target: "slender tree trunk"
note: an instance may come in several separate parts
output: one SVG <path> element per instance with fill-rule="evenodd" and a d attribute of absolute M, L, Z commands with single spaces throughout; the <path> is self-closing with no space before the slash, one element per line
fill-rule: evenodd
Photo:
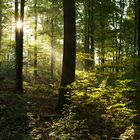
<path fill-rule="evenodd" d="M 114 69 L 115 59 L 115 51 L 113 49 L 112 53 L 113 55 L 113 59 L 112 66 L 113 64 L 112 70 L 114 73 Z"/>
<path fill-rule="evenodd" d="M 89 21 L 90 23 L 89 16 L 89 9 L 88 4 L 89 6 L 89 0 L 85 0 L 85 53 L 88 54 L 89 54 L 89 49 L 90 51 L 89 47 L 89 43 L 90 45 L 89 40 L 90 40 L 89 35 L 89 23 L 90 25 Z M 89 70 L 89 64 L 90 66 L 89 61 L 89 59 L 88 61 L 86 57 L 85 62 L 85 69 L 86 71 Z"/>
<path fill-rule="evenodd" d="M 37 74 L 38 76 L 37 71 L 37 50 L 38 52 L 37 47 L 37 19 L 38 21 L 37 12 L 37 0 L 35 0 L 34 7 L 34 12 L 35 22 L 34 33 L 35 31 L 34 38 L 34 43 L 35 41 L 34 50 L 34 77 L 36 80 Z"/>
<path fill-rule="evenodd" d="M 94 38 L 95 24 L 94 13 L 93 9 L 94 11 L 94 5 L 93 0 L 90 0 L 90 23 L 89 21 L 90 27 L 90 45 L 91 47 L 90 52 L 92 60 L 91 63 L 91 68 L 94 68 L 95 63 L 94 56 L 95 58 L 94 54 L 95 53 L 94 50 L 95 52 L 94 44 Z"/>
<path fill-rule="evenodd" d="M 91 28 L 91 50 L 90 53 L 91 51 L 92 64 L 91 62 L 92 68 L 94 68 L 95 62 L 95 57 L 94 59 L 95 55 L 94 52 L 95 54 L 94 50 L 95 52 L 94 43 L 94 27 L 95 27 L 94 23 L 92 23 Z M 92 14 L 92 16 L 91 20 L 92 18 L 91 22 L 94 22 L 93 19 L 94 21 L 93 16 Z"/>
<path fill-rule="evenodd" d="M 136 48 L 137 44 L 136 46 L 137 42 L 137 7 L 136 0 L 134 0 L 134 8 L 135 18 L 134 16 L 135 20 L 134 18 L 135 22 L 134 33 L 134 54 L 133 55 L 135 59 L 136 56 Z"/>
<path fill-rule="evenodd" d="M 2 0 L 0 0 L 0 48 L 1 50 L 2 42 Z"/>
<path fill-rule="evenodd" d="M 85 63 L 85 70 L 89 70 L 94 67 L 94 32 L 95 28 L 93 10 L 94 6 L 93 8 L 93 0 L 89 0 L 85 1 L 85 53 L 90 55 L 90 58 L 93 60 L 87 60 L 86 58 Z"/>
<path fill-rule="evenodd" d="M 64 41 L 63 58 L 62 76 L 61 83 L 61 85 L 59 95 L 58 104 L 57 109 L 61 110 L 63 107 L 63 105 L 67 103 L 66 95 L 67 93 L 67 88 L 66 90 L 67 85 L 71 84 L 75 79 L 75 69 L 76 51 L 76 34 L 75 17 L 75 0 L 63 0 L 63 4 L 64 18 Z"/>
<path fill-rule="evenodd" d="M 138 0 L 138 57 L 140 60 L 140 0 Z M 140 65 L 139 66 L 140 68 Z"/>
<path fill-rule="evenodd" d="M 24 91 L 23 90 L 23 78 L 22 74 L 23 62 L 23 26 L 22 26 L 19 30 L 17 27 L 16 25 L 16 81 L 17 90 L 20 92 Z M 15 0 L 15 17 L 16 23 L 20 18 L 20 20 L 22 24 L 23 25 L 24 14 L 24 5 L 25 1 L 23 0 L 21 0 L 20 15 L 19 17 L 18 2 L 18 0 Z"/>
<path fill-rule="evenodd" d="M 20 76 L 19 69 L 19 65 L 18 67 L 19 63 L 19 58 L 18 60 L 19 56 L 18 50 L 19 46 L 19 29 L 17 27 L 17 23 L 19 19 L 19 8 L 18 10 L 19 5 L 19 1 L 17 0 L 15 0 L 15 40 L 16 46 L 15 50 L 16 58 L 16 86 L 17 90 L 20 90 L 21 86 L 20 88 L 19 81 L 19 74 Z"/>
<path fill-rule="evenodd" d="M 137 4 L 136 0 L 133 1 L 134 5 L 134 10 L 133 8 L 134 12 L 134 37 L 133 40 L 134 38 L 133 43 L 133 57 L 136 58 L 137 42 Z M 136 76 L 136 63 L 134 63 L 133 66 L 133 78 L 137 77 Z"/>
<path fill-rule="evenodd" d="M 52 6 L 53 12 L 51 22 L 51 82 L 53 82 L 54 76 L 54 17 L 55 19 L 54 14 L 54 0 L 52 2 Z"/>
<path fill-rule="evenodd" d="M 0 0 L 0 57 L 2 57 L 1 54 L 2 40 L 2 0 Z M 0 62 L 0 73 L 1 71 L 1 60 Z"/>
<path fill-rule="evenodd" d="M 105 50 L 104 46 L 105 42 L 105 28 L 104 21 L 105 20 L 101 21 L 100 25 L 101 24 L 102 33 L 101 31 L 101 55 L 100 53 L 101 57 L 101 71 L 104 71 L 105 55 Z"/>
<path fill-rule="evenodd" d="M 138 65 L 137 67 L 138 71 L 137 69 L 138 73 L 137 71 L 138 77 L 137 75 L 137 79 L 140 83 L 140 0 L 138 0 L 138 14 L 137 18 L 138 22 L 138 60 L 139 58 L 138 62 L 137 66 Z"/>
<path fill-rule="evenodd" d="M 51 81 L 53 81 L 54 75 L 54 19 L 52 19 L 52 24 L 51 22 L 52 26 L 51 29 L 52 27 L 51 31 L 52 29 L 51 42 Z"/>
<path fill-rule="evenodd" d="M 115 49 L 116 47 L 115 52 L 115 57 L 114 55 L 115 59 L 115 64 L 114 69 L 117 73 L 118 69 L 118 63 L 119 65 L 118 56 L 118 35 L 116 33 L 115 44 Z M 119 25 L 118 24 L 118 23 L 115 19 L 118 19 L 118 16 L 116 11 L 114 17 L 114 25 L 115 29 L 117 29 Z"/>
<path fill-rule="evenodd" d="M 119 24 L 120 28 L 119 43 L 118 46 L 117 61 L 118 63 L 116 64 L 120 65 L 120 63 L 122 60 L 121 61 L 122 57 L 121 58 L 122 54 L 121 56 L 122 50 L 122 28 L 123 18 L 125 5 L 124 0 L 120 0 L 119 4 L 120 2 L 120 16 L 121 14 L 120 21 L 120 26 Z M 119 72 L 120 68 L 118 65 L 116 71 Z"/>

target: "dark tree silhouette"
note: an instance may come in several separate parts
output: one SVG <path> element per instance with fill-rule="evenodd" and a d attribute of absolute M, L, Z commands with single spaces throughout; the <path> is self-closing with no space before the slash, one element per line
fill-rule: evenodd
<path fill-rule="evenodd" d="M 0 47 L 1 49 L 1 45 L 2 33 L 2 0 L 0 0 Z"/>
<path fill-rule="evenodd" d="M 61 82 L 61 86 L 60 89 L 58 102 L 57 109 L 61 110 L 62 109 L 64 104 L 67 103 L 66 96 L 65 96 L 67 92 L 66 86 L 70 84 L 74 81 L 75 77 L 75 68 L 76 50 L 76 35 L 75 18 L 75 0 L 63 0 L 63 4 L 64 18 L 64 41 L 63 58 L 62 76 Z"/>
<path fill-rule="evenodd" d="M 18 91 L 22 92 L 23 88 L 23 79 L 22 75 L 23 61 L 23 26 L 20 28 L 19 29 L 16 25 L 16 39 L 15 37 L 16 41 L 16 86 L 18 87 L 16 87 Z M 24 15 L 24 8 L 25 0 L 21 0 L 20 14 L 19 16 L 18 4 L 18 0 L 15 0 L 15 21 L 17 22 L 19 19 L 23 25 Z"/>
<path fill-rule="evenodd" d="M 1 50 L 2 42 L 2 2 L 3 4 L 2 0 L 0 0 L 0 48 Z M 1 61 L 0 63 L 0 72 L 1 70 Z M 0 53 L 0 55 L 1 55 L 1 54 Z"/>
<path fill-rule="evenodd" d="M 140 0 L 138 0 L 138 58 L 140 58 Z M 140 67 L 140 66 L 139 66 Z M 139 69 L 140 69 L 140 68 Z"/>

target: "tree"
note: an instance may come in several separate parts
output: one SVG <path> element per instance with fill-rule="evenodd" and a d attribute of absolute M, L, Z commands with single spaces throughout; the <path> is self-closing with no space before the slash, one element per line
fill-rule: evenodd
<path fill-rule="evenodd" d="M 51 82 L 53 82 L 54 74 L 54 23 L 55 19 L 54 12 L 54 0 L 52 2 L 52 11 L 53 9 L 52 13 L 51 24 Z"/>
<path fill-rule="evenodd" d="M 60 110 L 64 107 L 62 106 L 67 103 L 66 95 L 67 93 L 67 88 L 66 90 L 67 85 L 71 84 L 75 79 L 75 68 L 76 50 L 76 34 L 75 17 L 75 0 L 67 1 L 68 0 L 63 0 L 63 4 L 64 18 L 64 41 L 63 58 L 62 76 L 61 82 L 61 86 L 60 89 L 58 102 L 57 109 Z"/>
<path fill-rule="evenodd" d="M 22 75 L 23 61 L 23 28 L 24 12 L 24 8 L 25 0 L 21 0 L 20 15 L 19 14 L 18 4 L 18 0 L 15 0 L 15 13 L 16 29 L 16 39 L 15 37 L 16 41 L 16 86 L 18 87 L 16 87 L 18 91 L 22 92 L 23 88 L 23 79 Z M 20 24 L 22 25 L 18 27 L 18 24 Z"/>
<path fill-rule="evenodd" d="M 90 42 L 90 36 L 89 38 L 90 30 L 89 32 L 90 26 L 89 27 L 90 23 L 89 25 L 90 20 L 89 16 L 90 14 L 89 5 L 89 1 L 85 0 L 85 53 L 89 53 L 90 51 L 90 47 L 89 49 L 90 44 L 89 40 Z M 89 60 L 85 60 L 85 70 L 89 70 L 90 65 L 89 64 Z"/>
<path fill-rule="evenodd" d="M 138 0 L 138 58 L 140 58 L 140 0 Z M 139 67 L 140 67 L 140 66 L 139 65 Z"/>
<path fill-rule="evenodd" d="M 0 0 L 0 48 L 1 50 L 2 42 L 2 0 Z M 1 70 L 1 59 L 0 61 L 0 72 Z M 0 56 L 1 56 L 1 55 L 0 54 Z"/>
<path fill-rule="evenodd" d="M 136 48 L 137 44 L 136 46 L 137 42 L 137 26 L 136 28 L 137 24 L 137 2 L 138 1 L 134 0 L 134 57 L 136 57 Z"/>
<path fill-rule="evenodd" d="M 36 44 L 37 40 L 37 28 L 38 24 L 37 26 L 38 19 L 37 12 L 37 0 L 35 0 L 34 3 L 34 12 L 35 22 L 34 33 L 35 31 L 34 38 L 35 43 L 34 50 L 34 77 L 35 79 L 38 74 L 37 73 L 37 42 Z"/>
<path fill-rule="evenodd" d="M 94 49 L 94 37 L 95 25 L 95 21 L 94 17 L 95 19 L 94 11 L 95 13 L 94 8 L 94 4 L 93 0 L 85 0 L 85 4 L 84 2 L 85 6 L 85 53 L 89 53 L 91 56 L 91 60 L 85 60 L 85 70 L 89 70 L 94 67 L 94 52 L 95 54 Z"/>
<path fill-rule="evenodd" d="M 1 49 L 1 45 L 2 33 L 2 0 L 0 0 L 0 47 Z"/>

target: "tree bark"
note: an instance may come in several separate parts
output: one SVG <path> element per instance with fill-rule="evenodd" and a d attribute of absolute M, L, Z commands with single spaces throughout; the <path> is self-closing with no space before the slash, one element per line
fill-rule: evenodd
<path fill-rule="evenodd" d="M 51 27 L 52 25 L 51 30 L 52 33 L 51 38 L 51 83 L 53 81 L 54 75 L 54 20 L 52 17 L 51 25 L 52 23 Z"/>
<path fill-rule="evenodd" d="M 0 55 L 2 58 L 1 53 L 2 41 L 2 0 L 0 0 Z M 1 70 L 1 60 L 0 62 L 0 72 Z"/>
<path fill-rule="evenodd" d="M 93 69 L 95 65 L 95 59 L 94 56 L 95 58 L 95 53 L 94 40 L 94 35 L 95 25 L 93 19 L 94 21 L 93 14 L 92 12 L 91 19 L 91 52 L 90 50 L 92 60 L 91 65 Z"/>
<path fill-rule="evenodd" d="M 136 0 L 134 0 L 134 15 L 135 13 L 134 19 L 135 23 L 133 24 L 135 24 L 134 31 L 134 53 L 133 51 L 134 55 L 133 53 L 134 59 L 136 57 L 136 53 L 137 41 L 137 7 Z"/>
<path fill-rule="evenodd" d="M 1 50 L 2 40 L 2 0 L 0 0 L 0 48 Z"/>
<path fill-rule="evenodd" d="M 138 57 L 140 60 L 140 0 L 138 0 Z M 139 68 L 140 70 L 140 65 Z"/>
<path fill-rule="evenodd" d="M 90 23 L 89 21 L 90 27 L 90 42 L 91 50 L 90 48 L 91 59 L 92 57 L 91 66 L 89 67 L 94 68 L 95 64 L 95 57 L 94 59 L 95 55 L 94 52 L 95 54 L 94 40 L 95 25 L 94 9 L 94 5 L 93 0 L 90 0 Z"/>
<path fill-rule="evenodd" d="M 20 15 L 19 17 L 18 2 L 18 0 L 15 0 L 15 19 L 16 23 L 20 18 L 21 24 L 22 22 L 22 26 L 19 30 L 16 25 L 16 39 L 15 37 L 16 41 L 16 85 L 17 91 L 22 92 L 23 90 L 23 78 L 22 74 L 23 62 L 23 28 L 24 12 L 24 6 L 25 0 L 21 0 Z"/>
<path fill-rule="evenodd" d="M 54 0 L 52 2 L 52 6 L 53 12 L 52 10 L 53 14 L 52 12 L 51 26 L 51 81 L 53 84 L 54 74 L 54 18 L 55 20 L 54 13 Z"/>
<path fill-rule="evenodd" d="M 89 39 L 90 41 L 89 32 L 90 28 L 89 30 L 90 26 L 89 28 L 90 22 L 89 24 L 90 20 L 89 15 L 90 14 L 89 5 L 89 0 L 85 0 L 85 47 L 84 45 L 85 49 L 85 53 L 88 54 L 89 54 L 90 50 L 89 52 L 90 49 L 89 47 L 90 43 Z M 85 69 L 86 71 L 89 70 L 90 64 L 89 63 L 89 59 L 88 61 L 86 57 L 85 62 Z"/>
<path fill-rule="evenodd" d="M 138 37 L 138 59 L 137 70 L 138 70 L 137 74 L 138 74 L 137 78 L 140 83 L 140 0 L 138 0 L 138 14 L 137 18 L 138 22 L 138 27 L 137 25 L 138 29 L 138 35 L 137 33 Z"/>
<path fill-rule="evenodd" d="M 104 71 L 105 57 L 105 22 L 104 24 L 105 20 L 103 18 L 101 22 L 100 20 L 100 25 L 102 30 L 101 35 L 101 46 L 100 50 L 101 54 L 100 52 L 101 57 L 100 55 L 101 59 L 101 71 Z"/>
<path fill-rule="evenodd" d="M 34 33 L 35 31 L 34 38 L 34 43 L 35 41 L 34 50 L 34 77 L 36 80 L 37 74 L 38 76 L 37 71 L 37 42 L 36 44 L 37 38 L 37 8 L 36 10 L 37 6 L 37 0 L 35 0 L 34 7 L 34 12 L 35 22 Z"/>
<path fill-rule="evenodd" d="M 61 86 L 60 89 L 58 102 L 57 109 L 61 110 L 63 107 L 63 105 L 67 103 L 66 95 L 67 93 L 67 88 L 66 90 L 67 85 L 71 84 L 75 79 L 75 68 L 76 50 L 76 34 L 75 17 L 75 0 L 63 0 L 63 4 L 64 18 L 64 41 L 63 58 L 62 76 L 61 82 Z"/>

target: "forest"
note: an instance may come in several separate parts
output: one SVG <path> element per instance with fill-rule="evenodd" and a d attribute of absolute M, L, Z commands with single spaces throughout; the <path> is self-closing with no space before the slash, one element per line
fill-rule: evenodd
<path fill-rule="evenodd" d="M 0 140 L 140 140 L 140 0 L 0 0 Z"/>

